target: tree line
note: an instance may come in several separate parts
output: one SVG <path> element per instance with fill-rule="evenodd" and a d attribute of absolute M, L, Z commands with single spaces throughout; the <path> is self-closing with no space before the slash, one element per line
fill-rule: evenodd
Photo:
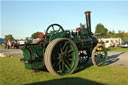
<path fill-rule="evenodd" d="M 120 38 L 124 41 L 128 40 L 128 33 L 123 32 L 125 31 L 119 30 L 118 31 L 116 34 L 115 30 L 113 30 L 111 31 L 106 28 L 103 24 L 100 23 L 96 25 L 96 27 L 95 34 L 97 38 L 111 38 L 109 37 L 116 38 Z"/>

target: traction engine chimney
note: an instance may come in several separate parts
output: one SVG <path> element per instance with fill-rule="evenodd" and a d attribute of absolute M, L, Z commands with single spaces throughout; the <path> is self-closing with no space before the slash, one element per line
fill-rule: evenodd
<path fill-rule="evenodd" d="M 91 12 L 92 11 L 87 11 L 85 12 L 86 18 L 86 23 L 89 34 L 91 34 L 91 20 L 90 18 L 91 14 L 90 16 Z"/>

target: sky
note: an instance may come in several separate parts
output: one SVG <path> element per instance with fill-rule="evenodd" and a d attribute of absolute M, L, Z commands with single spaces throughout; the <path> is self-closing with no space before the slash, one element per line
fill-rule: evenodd
<path fill-rule="evenodd" d="M 49 25 L 56 23 L 61 25 L 63 28 L 67 30 L 67 29 L 71 30 L 72 29 L 77 29 L 75 28 L 79 27 L 80 23 L 85 24 L 86 24 L 85 16 L 84 12 L 87 11 L 91 11 L 91 22 L 92 32 L 95 32 L 95 28 L 97 24 L 101 23 L 110 31 L 115 30 L 116 33 L 119 30 L 127 32 L 128 32 L 128 1 L 117 0 L 109 1 L 100 0 L 96 1 L 92 0 L 88 1 L 74 0 L 75 1 L 67 0 L 62 1 L 48 0 L 47 1 L 41 0 L 2 0 L 0 6 L 1 7 L 0 12 L 1 10 L 0 19 L 1 19 L 0 23 L 0 37 L 4 38 L 6 36 L 4 35 L 12 34 L 15 39 L 24 39 L 27 37 L 31 37 L 31 35 L 35 32 L 45 32 L 45 31 Z"/>

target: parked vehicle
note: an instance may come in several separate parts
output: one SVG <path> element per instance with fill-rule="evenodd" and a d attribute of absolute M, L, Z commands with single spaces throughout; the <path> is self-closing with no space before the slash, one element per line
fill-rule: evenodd
<path fill-rule="evenodd" d="M 124 48 L 128 48 L 128 41 L 125 41 L 121 43 L 120 47 Z"/>
<path fill-rule="evenodd" d="M 101 42 L 101 41 L 105 43 L 105 46 L 106 48 L 111 47 L 115 47 L 120 46 L 122 41 L 121 38 L 102 38 L 97 41 Z"/>

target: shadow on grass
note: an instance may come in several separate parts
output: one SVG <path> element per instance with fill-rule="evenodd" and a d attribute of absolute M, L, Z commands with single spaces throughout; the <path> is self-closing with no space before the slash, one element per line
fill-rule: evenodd
<path fill-rule="evenodd" d="M 75 72 L 73 72 L 73 74 L 77 73 L 85 69 L 91 67 L 89 66 L 93 66 L 93 64 L 89 64 L 91 63 L 79 66 L 78 64 L 77 70 L 76 68 Z M 47 69 L 45 68 L 38 70 L 33 70 L 33 72 L 42 72 L 40 71 L 48 72 L 49 73 Z"/>
<path fill-rule="evenodd" d="M 76 70 L 75 69 L 75 73 L 74 71 L 73 74 L 77 73 L 92 66 L 93 66 L 91 59 L 92 58 L 90 58 L 87 63 L 87 64 L 82 65 L 78 64 L 78 66 Z M 35 72 L 39 72 L 43 71 L 48 72 L 47 68 L 45 66 L 43 69 L 37 70 L 32 70 Z"/>
<path fill-rule="evenodd" d="M 78 66 L 78 67 L 74 73 L 72 74 L 77 73 L 81 71 L 90 67 L 94 65 L 90 64 L 84 64 L 86 65 Z"/>
<path fill-rule="evenodd" d="M 80 65 L 79 63 L 78 67 L 74 73 L 76 73 L 88 68 L 92 66 L 93 66 L 92 59 L 92 57 L 90 57 L 87 63 L 83 65 Z"/>
<path fill-rule="evenodd" d="M 126 52 L 122 52 L 120 53 L 115 55 L 109 56 L 108 57 L 106 64 L 107 65 L 113 64 L 114 63 L 118 61 L 120 59 L 118 57 Z"/>
<path fill-rule="evenodd" d="M 56 79 L 45 81 L 32 83 L 26 84 L 23 85 L 105 85 L 105 84 L 94 81 L 90 80 L 77 77 L 69 77 L 71 78 L 66 78 Z"/>

